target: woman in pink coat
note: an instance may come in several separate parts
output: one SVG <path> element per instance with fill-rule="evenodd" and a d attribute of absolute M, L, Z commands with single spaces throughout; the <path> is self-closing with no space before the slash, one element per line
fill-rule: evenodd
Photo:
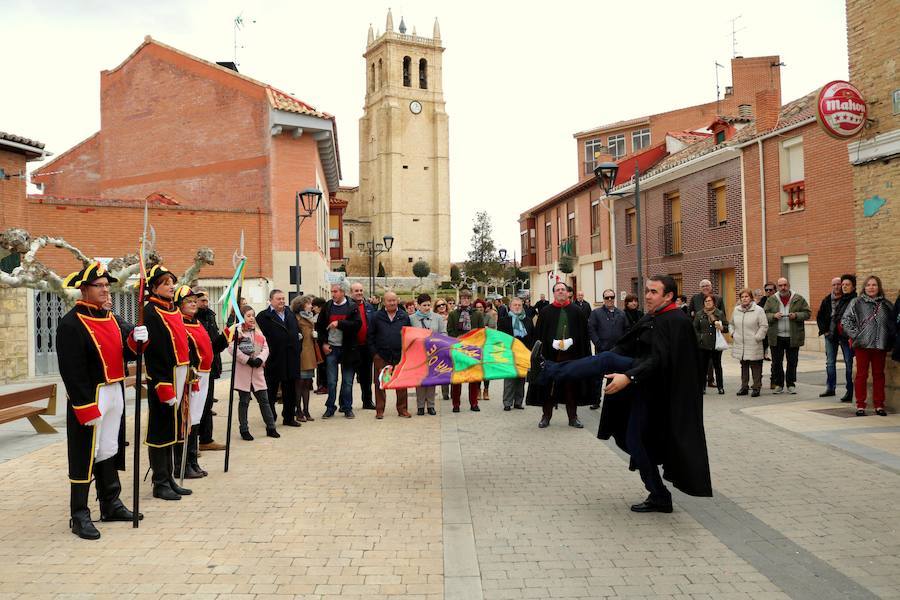
<path fill-rule="evenodd" d="M 267 396 L 267 385 L 265 380 L 263 367 L 269 353 L 265 337 L 256 329 L 255 312 L 252 307 L 245 305 L 240 309 L 245 322 L 237 329 L 238 340 L 237 351 L 233 366 L 235 370 L 235 388 L 239 394 L 239 426 L 242 439 L 250 442 L 254 439 L 249 430 L 248 421 L 248 409 L 251 392 L 256 396 L 269 438 L 279 438 L 280 434 L 276 431 L 275 422 Z"/>

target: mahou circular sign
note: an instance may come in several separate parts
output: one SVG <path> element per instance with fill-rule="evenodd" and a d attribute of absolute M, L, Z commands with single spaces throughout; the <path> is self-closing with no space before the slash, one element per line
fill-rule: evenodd
<path fill-rule="evenodd" d="M 832 136 L 841 139 L 850 138 L 858 134 L 865 125 L 867 117 L 867 105 L 858 89 L 847 81 L 832 81 L 821 88 L 817 98 L 817 120 L 827 133 Z"/>

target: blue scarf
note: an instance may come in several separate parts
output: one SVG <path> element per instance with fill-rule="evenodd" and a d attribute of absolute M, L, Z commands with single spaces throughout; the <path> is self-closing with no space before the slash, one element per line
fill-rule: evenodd
<path fill-rule="evenodd" d="M 415 316 L 422 321 L 423 327 L 430 329 L 430 321 L 434 316 L 433 312 L 429 311 L 428 313 L 422 313 L 418 308 L 415 312 Z"/>
<path fill-rule="evenodd" d="M 524 311 L 520 313 L 509 312 L 512 323 L 513 336 L 517 338 L 522 338 L 526 337 L 527 333 L 526 327 L 524 325 L 524 321 L 525 315 Z"/>

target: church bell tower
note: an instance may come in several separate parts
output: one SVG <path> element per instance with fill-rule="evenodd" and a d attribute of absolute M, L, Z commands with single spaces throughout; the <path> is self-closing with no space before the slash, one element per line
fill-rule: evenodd
<path fill-rule="evenodd" d="M 432 38 L 419 36 L 414 29 L 409 34 L 402 17 L 398 29 L 394 30 L 393 17 L 389 10 L 384 33 L 377 36 L 370 25 L 364 58 L 366 62 L 366 90 L 364 111 L 359 128 L 359 194 L 348 208 L 348 216 L 370 224 L 368 236 L 379 242 L 384 235 L 393 235 L 395 239 L 391 252 L 378 256 L 390 277 L 412 277 L 412 265 L 419 260 L 427 260 L 433 273 L 449 279 L 450 265 L 450 222 L 448 121 L 442 87 L 442 47 L 438 20 L 434 22 Z"/>

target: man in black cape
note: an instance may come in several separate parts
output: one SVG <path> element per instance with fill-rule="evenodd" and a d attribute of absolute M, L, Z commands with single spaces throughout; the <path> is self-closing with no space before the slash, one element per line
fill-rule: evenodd
<path fill-rule="evenodd" d="M 664 478 L 686 494 L 711 497 L 712 493 L 702 411 L 702 380 L 699 374 L 697 341 L 689 318 L 673 302 L 678 287 L 672 277 L 656 275 L 648 279 L 645 291 L 646 314 L 616 343 L 613 350 L 561 365 L 533 358 L 529 378 L 539 382 L 545 381 L 586 380 L 602 376 L 612 378 L 606 389 L 608 395 L 603 405 L 598 435 L 600 439 L 614 438 L 618 446 L 631 455 L 629 469 L 638 470 L 650 494 L 647 500 L 630 508 L 636 512 L 672 512 L 671 494 L 663 482 Z M 664 467 L 662 478 L 657 467 L 660 463 Z"/>
<path fill-rule="evenodd" d="M 554 302 L 540 311 L 535 329 L 535 339 L 542 343 L 541 354 L 545 359 L 560 362 L 576 360 L 590 355 L 590 341 L 588 336 L 587 321 L 583 313 L 569 301 L 569 288 L 564 282 L 558 282 L 553 286 Z M 584 428 L 577 415 L 577 407 L 591 404 L 590 380 L 571 380 L 563 382 L 553 382 L 549 385 L 530 384 L 525 403 L 530 406 L 542 406 L 543 413 L 538 428 L 548 428 L 555 407 L 560 403 L 565 404 L 570 427 Z"/>

